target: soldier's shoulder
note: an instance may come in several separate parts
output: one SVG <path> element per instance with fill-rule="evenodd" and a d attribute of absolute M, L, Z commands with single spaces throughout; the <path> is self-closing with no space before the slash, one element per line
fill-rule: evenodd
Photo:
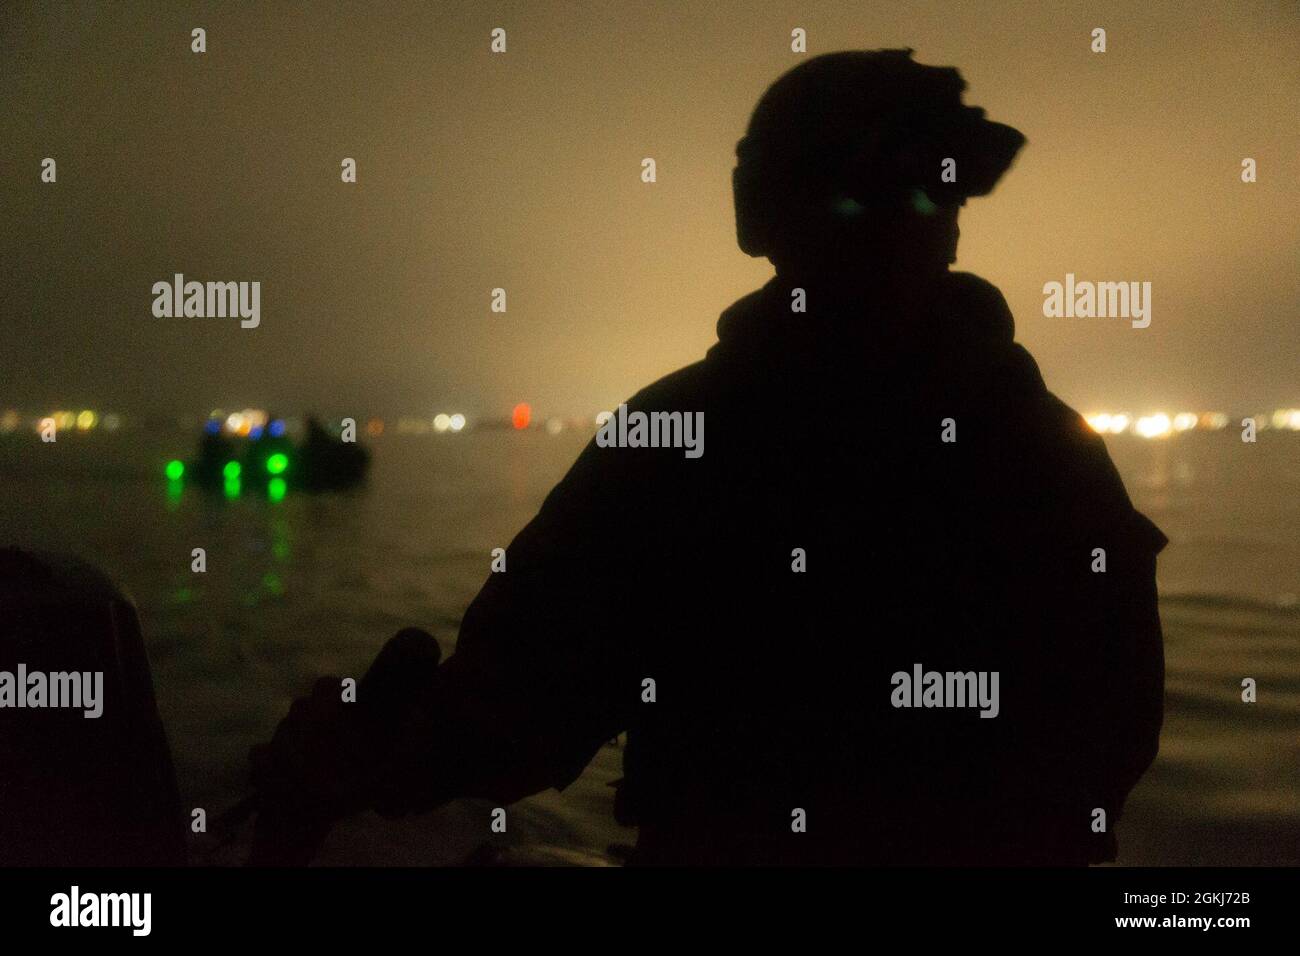
<path fill-rule="evenodd" d="M 626 403 L 630 410 L 694 411 L 702 410 L 701 406 L 705 399 L 708 372 L 706 360 L 700 360 L 666 375 L 636 392 Z"/>
<path fill-rule="evenodd" d="M 977 327 L 984 335 L 1009 343 L 1015 335 L 1014 318 L 1005 297 L 998 287 L 984 278 L 968 272 L 949 272 L 945 279 L 946 306 L 950 311 L 960 313 L 964 322 Z"/>
<path fill-rule="evenodd" d="M 973 273 L 958 271 L 947 272 L 947 282 L 952 289 L 974 295 L 979 295 L 1004 301 L 1001 291 L 991 282 Z"/>

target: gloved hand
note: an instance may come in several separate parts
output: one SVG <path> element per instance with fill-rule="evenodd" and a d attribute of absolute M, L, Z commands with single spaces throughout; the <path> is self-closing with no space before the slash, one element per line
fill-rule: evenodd
<path fill-rule="evenodd" d="M 250 752 L 251 774 L 258 810 L 250 865 L 305 865 L 315 853 L 336 820 L 368 807 L 373 759 L 357 703 L 343 703 L 341 678 L 325 677 L 317 681 L 310 696 L 296 700 L 269 744 L 256 745 Z"/>
<path fill-rule="evenodd" d="M 342 679 L 328 676 L 317 681 L 310 696 L 295 701 L 270 743 L 256 746 L 249 752 L 258 814 L 249 865 L 306 865 L 315 854 L 336 820 L 374 806 L 389 768 L 388 759 L 403 742 L 390 740 L 393 731 L 402 727 L 401 714 L 433 683 L 441 653 L 433 637 L 418 628 L 407 628 L 387 642 L 358 687 L 356 703 L 342 701 Z"/>

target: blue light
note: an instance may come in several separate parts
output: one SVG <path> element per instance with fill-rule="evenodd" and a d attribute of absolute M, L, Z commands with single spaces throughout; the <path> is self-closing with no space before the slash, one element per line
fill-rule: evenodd
<path fill-rule="evenodd" d="M 221 428 L 221 422 L 217 419 L 209 419 L 204 426 L 204 430 L 209 434 L 218 434 Z"/>
<path fill-rule="evenodd" d="M 249 438 L 252 440 L 257 440 L 261 438 L 263 433 L 263 426 L 255 426 L 250 429 Z"/>
<path fill-rule="evenodd" d="M 269 426 L 269 433 L 271 437 L 279 438 L 283 436 L 285 432 L 285 422 L 281 419 L 274 419 Z"/>

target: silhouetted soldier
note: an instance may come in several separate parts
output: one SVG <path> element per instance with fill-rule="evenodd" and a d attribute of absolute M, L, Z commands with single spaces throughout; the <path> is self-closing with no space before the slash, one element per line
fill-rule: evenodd
<path fill-rule="evenodd" d="M 617 815 L 639 825 L 638 862 L 1082 863 L 1114 858 L 1113 828 L 1127 794 L 1155 756 L 1162 714 L 1163 658 L 1153 569 L 1164 536 L 1133 508 L 1099 437 L 1045 388 L 1033 359 L 1013 341 L 1013 320 L 999 291 L 976 276 L 953 272 L 959 206 L 995 187 L 1024 138 L 960 102 L 964 84 L 955 70 L 917 65 L 905 50 L 817 56 L 783 76 L 764 95 L 739 146 L 734 182 L 740 248 L 773 261 L 777 277 L 724 312 L 708 357 L 653 384 L 628 402 L 631 410 L 705 412 L 707 445 L 697 460 L 676 449 L 589 446 L 508 549 L 508 572 L 492 574 L 465 616 L 455 653 L 443 665 L 417 631 L 395 637 L 376 666 L 356 705 L 340 704 L 338 680 L 323 680 L 254 756 L 254 778 L 264 805 L 256 860 L 271 862 L 308 852 L 336 816 L 370 806 L 390 814 L 421 810 L 460 795 L 508 801 L 571 783 L 612 735 L 629 732 Z M 925 671 L 999 674 L 997 717 L 967 707 L 895 707 L 893 674 Z"/>
<path fill-rule="evenodd" d="M 302 487 L 314 490 L 346 488 L 361 481 L 369 465 L 369 451 L 354 442 L 345 442 L 335 437 L 312 415 L 306 420 L 306 434 L 299 453 L 295 478 Z"/>

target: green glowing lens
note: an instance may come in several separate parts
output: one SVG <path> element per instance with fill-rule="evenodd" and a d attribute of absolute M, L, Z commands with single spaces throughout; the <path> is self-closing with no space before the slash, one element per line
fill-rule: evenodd
<path fill-rule="evenodd" d="M 268 483 L 268 496 L 271 501 L 278 502 L 282 500 L 285 496 L 287 485 L 284 479 L 278 477 L 271 479 Z"/>
<path fill-rule="evenodd" d="M 844 196 L 835 201 L 834 208 L 836 214 L 844 218 L 854 218 L 861 215 L 864 211 L 864 206 L 849 196 Z"/>
<path fill-rule="evenodd" d="M 929 197 L 924 190 L 918 189 L 913 190 L 912 203 L 915 210 L 923 215 L 928 216 L 932 215 L 937 211 L 937 206 Z"/>
<path fill-rule="evenodd" d="M 172 460 L 167 463 L 165 470 L 166 477 L 171 481 L 175 481 L 181 479 L 184 473 L 184 464 L 178 460 Z"/>
<path fill-rule="evenodd" d="M 223 473 L 224 477 L 228 480 L 238 480 L 241 474 L 241 467 L 239 463 L 234 461 L 230 461 L 224 466 Z"/>
<path fill-rule="evenodd" d="M 288 463 L 287 455 L 283 453 L 275 453 L 268 457 L 266 464 L 267 472 L 273 475 L 278 475 L 282 473 L 287 469 Z"/>
<path fill-rule="evenodd" d="M 236 498 L 240 496 L 242 484 L 239 478 L 227 478 L 224 483 L 224 493 L 227 498 Z"/>

